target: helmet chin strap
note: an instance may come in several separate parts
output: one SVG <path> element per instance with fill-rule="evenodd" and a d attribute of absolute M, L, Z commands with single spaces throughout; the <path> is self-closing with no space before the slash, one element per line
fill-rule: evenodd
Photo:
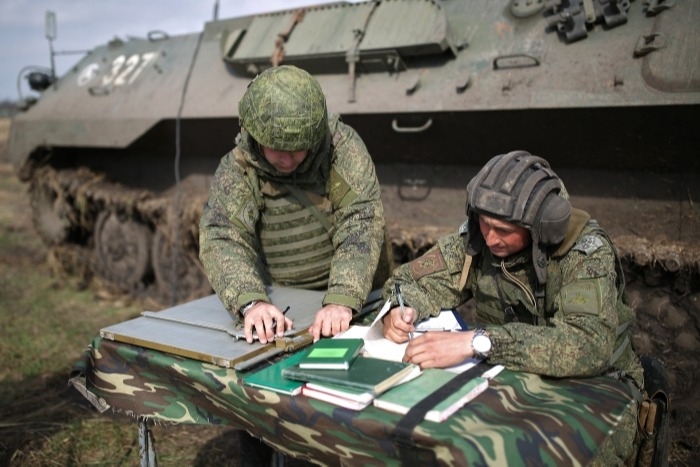
<path fill-rule="evenodd" d="M 544 325 L 547 318 L 545 315 L 545 304 L 547 273 L 547 267 L 549 263 L 549 256 L 546 251 L 546 246 L 539 244 L 533 236 L 531 244 L 533 263 L 536 274 L 536 287 L 534 292 L 535 304 L 538 310 L 537 325 Z M 471 209 L 467 221 L 460 227 L 460 231 L 467 254 L 471 257 L 482 253 L 485 246 L 485 240 L 479 229 L 475 214 L 475 210 Z M 544 320 L 542 323 L 540 316 L 545 316 Z"/>
<path fill-rule="evenodd" d="M 330 150 L 331 142 L 330 130 L 326 132 L 326 135 L 314 150 L 310 150 L 307 156 L 301 164 L 290 174 L 283 174 L 278 172 L 276 168 L 265 159 L 262 149 L 262 145 L 243 127 L 236 140 L 238 145 L 243 143 L 243 147 L 253 155 L 257 160 L 259 165 L 267 172 L 264 177 L 270 180 L 283 183 L 292 183 L 300 185 L 313 185 L 319 182 L 319 180 L 327 180 L 330 172 L 332 155 Z"/>

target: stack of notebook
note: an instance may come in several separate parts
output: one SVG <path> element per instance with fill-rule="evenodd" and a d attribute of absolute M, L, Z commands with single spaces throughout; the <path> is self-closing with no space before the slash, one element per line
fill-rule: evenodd
<path fill-rule="evenodd" d="M 414 364 L 384 360 L 370 357 L 358 356 L 353 361 L 347 370 L 304 369 L 298 364 L 286 367 L 282 372 L 285 378 L 303 382 L 302 394 L 354 410 L 359 410 L 372 403 L 373 399 L 399 383 L 420 373 L 420 368 Z"/>
<path fill-rule="evenodd" d="M 416 365 L 400 361 L 380 359 L 361 354 L 365 342 L 362 338 L 346 337 L 347 338 L 322 339 L 307 348 L 243 378 L 244 384 L 291 395 L 300 394 L 353 410 L 361 410 L 370 405 L 396 413 L 405 414 L 414 406 L 457 376 L 456 372 L 440 369 L 427 369 L 423 371 Z M 476 376 L 454 386 L 456 390 L 437 402 L 425 415 L 425 420 L 441 422 L 488 388 L 488 382 L 500 369 L 495 368 L 481 376 Z"/>
<path fill-rule="evenodd" d="M 371 404 L 373 399 L 395 385 L 421 374 L 419 367 L 412 364 L 385 360 L 357 355 L 362 351 L 364 342 L 362 338 L 345 338 L 343 339 L 322 339 L 307 348 L 243 378 L 243 382 L 248 385 L 290 395 L 302 394 L 354 410 L 359 410 Z"/>

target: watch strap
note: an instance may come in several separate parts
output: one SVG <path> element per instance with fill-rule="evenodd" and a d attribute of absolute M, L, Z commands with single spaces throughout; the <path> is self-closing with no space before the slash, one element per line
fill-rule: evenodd
<path fill-rule="evenodd" d="M 259 302 L 256 300 L 254 300 L 249 302 L 242 307 L 241 307 L 240 312 L 244 317 L 246 313 L 250 308 L 251 308 Z"/>
<path fill-rule="evenodd" d="M 483 360 L 488 358 L 490 354 L 492 346 L 492 342 L 489 334 L 487 330 L 483 328 L 477 328 L 474 332 L 471 342 L 471 347 L 475 358 Z M 481 352 L 477 350 L 474 346 L 474 340 L 479 336 L 483 336 L 487 338 L 491 344 L 490 349 L 486 352 Z"/>

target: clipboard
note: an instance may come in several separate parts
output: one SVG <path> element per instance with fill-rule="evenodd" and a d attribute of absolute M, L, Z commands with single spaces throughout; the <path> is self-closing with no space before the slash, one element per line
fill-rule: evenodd
<path fill-rule="evenodd" d="M 237 330 L 237 322 L 228 312 L 217 295 L 212 295 L 156 312 L 144 311 L 141 316 L 124 322 L 108 326 L 100 330 L 100 336 L 105 339 L 132 344 L 213 364 L 223 367 L 244 370 L 270 357 L 311 344 L 312 338 L 307 331 L 313 322 L 317 311 L 322 307 L 324 292 L 304 290 L 278 286 L 268 286 L 266 291 L 273 304 L 282 309 L 290 307 L 286 315 L 294 321 L 294 328 L 285 333 L 285 337 L 263 345 L 256 343 L 250 344 L 245 340 L 243 328 Z"/>

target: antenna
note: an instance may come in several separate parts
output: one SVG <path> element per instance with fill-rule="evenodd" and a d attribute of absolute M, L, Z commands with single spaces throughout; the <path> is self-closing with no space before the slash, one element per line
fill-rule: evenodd
<path fill-rule="evenodd" d="M 56 82 L 55 61 L 54 59 L 55 55 L 53 47 L 53 41 L 56 37 L 57 33 L 56 28 L 56 14 L 52 11 L 47 11 L 45 17 L 45 35 L 49 43 L 50 52 L 51 70 L 51 77 L 55 87 Z"/>

